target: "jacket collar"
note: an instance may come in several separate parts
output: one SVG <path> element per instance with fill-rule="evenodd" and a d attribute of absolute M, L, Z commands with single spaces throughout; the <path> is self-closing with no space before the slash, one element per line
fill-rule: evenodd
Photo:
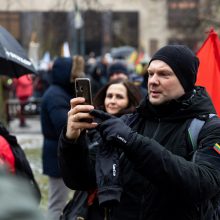
<path fill-rule="evenodd" d="M 171 100 L 171 101 L 158 106 L 152 105 L 149 101 L 148 97 L 147 95 L 143 101 L 142 99 L 142 101 L 137 109 L 137 110 L 141 115 L 142 117 L 151 119 L 152 118 L 159 118 L 163 120 L 178 120 L 182 119 L 199 117 L 201 115 L 205 115 L 211 113 L 215 114 L 216 113 L 213 105 L 208 95 L 203 87 L 195 87 L 194 91 L 183 96 L 176 100 Z"/>

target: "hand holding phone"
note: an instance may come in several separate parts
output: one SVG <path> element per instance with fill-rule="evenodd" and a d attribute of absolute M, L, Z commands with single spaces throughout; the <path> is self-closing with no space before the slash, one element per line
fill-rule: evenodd
<path fill-rule="evenodd" d="M 71 140 L 73 139 L 77 140 L 81 133 L 81 132 L 87 129 L 89 129 L 96 128 L 98 124 L 94 122 L 90 123 L 82 122 L 81 120 L 89 119 L 91 120 L 94 118 L 93 117 L 90 113 L 91 110 L 95 108 L 91 105 L 84 105 L 84 103 L 85 99 L 78 97 L 79 98 L 74 98 L 70 100 L 70 105 L 71 107 L 68 113 L 67 122 L 66 137 Z"/>

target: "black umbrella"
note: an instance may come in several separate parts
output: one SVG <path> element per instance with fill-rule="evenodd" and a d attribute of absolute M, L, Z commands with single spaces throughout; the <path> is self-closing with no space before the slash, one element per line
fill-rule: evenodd
<path fill-rule="evenodd" d="M 11 77 L 17 77 L 17 78 L 25 74 L 29 74 L 32 73 L 36 74 L 36 71 L 33 65 L 30 60 L 29 60 L 25 51 L 22 47 L 17 41 L 7 30 L 2 27 L 0 27 L 0 75 L 5 75 Z"/>
<path fill-rule="evenodd" d="M 135 52 L 135 48 L 134 48 L 130 46 L 120 46 L 122 47 L 112 48 L 110 54 L 111 52 L 111 56 L 115 59 L 126 59 L 134 50 Z"/>

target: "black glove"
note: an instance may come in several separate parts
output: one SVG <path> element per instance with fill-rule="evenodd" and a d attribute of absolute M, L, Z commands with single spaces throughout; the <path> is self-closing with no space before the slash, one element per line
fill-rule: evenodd
<path fill-rule="evenodd" d="M 98 191 L 97 192 L 99 203 L 100 206 L 105 207 L 111 207 L 117 205 L 120 200 L 122 189 L 120 180 L 119 165 L 119 160 L 120 156 L 119 149 L 114 147 L 108 142 L 100 144 L 98 150 L 97 148 L 96 161 L 96 178 Z"/>
<path fill-rule="evenodd" d="M 89 113 L 96 118 L 94 120 L 98 123 L 102 123 L 102 122 L 107 120 L 108 119 L 112 118 L 116 118 L 116 117 L 105 112 L 101 110 L 98 110 L 94 109 L 89 112 Z"/>
<path fill-rule="evenodd" d="M 99 130 L 102 138 L 107 141 L 116 142 L 120 144 L 120 146 L 125 146 L 132 136 L 133 132 L 130 127 L 125 124 L 121 119 L 104 112 L 100 110 L 93 110 L 89 113 L 92 115 L 97 118 L 101 119 L 102 121 L 98 127 Z"/>
<path fill-rule="evenodd" d="M 99 201 L 99 205 L 103 207 L 111 207 L 116 205 L 120 200 L 121 195 L 122 191 L 120 180 L 119 169 L 119 160 L 120 156 L 119 149 L 112 146 L 110 142 L 107 141 L 103 141 L 105 142 L 100 143 L 96 156 L 96 178 L 98 190 L 97 194 L 98 196 Z M 94 120 L 98 123 L 102 123 L 107 120 L 117 119 L 117 118 L 111 115 L 100 110 L 93 110 L 89 113 L 94 116 L 96 116 Z M 100 131 L 100 126 L 99 124 L 98 128 Z"/>

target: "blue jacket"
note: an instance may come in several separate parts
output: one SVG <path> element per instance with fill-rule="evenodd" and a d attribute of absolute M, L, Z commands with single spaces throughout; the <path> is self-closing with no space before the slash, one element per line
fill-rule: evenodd
<path fill-rule="evenodd" d="M 41 109 L 41 123 L 42 131 L 44 139 L 43 142 L 43 153 L 42 157 L 43 163 L 43 173 L 50 176 L 55 177 L 60 177 L 60 172 L 58 167 L 57 150 L 59 136 L 63 127 L 67 121 L 67 114 L 70 108 L 70 100 L 73 96 L 74 89 L 70 82 L 70 77 L 72 65 L 72 58 L 58 58 L 54 63 L 52 71 L 52 83 L 43 95 Z"/>

